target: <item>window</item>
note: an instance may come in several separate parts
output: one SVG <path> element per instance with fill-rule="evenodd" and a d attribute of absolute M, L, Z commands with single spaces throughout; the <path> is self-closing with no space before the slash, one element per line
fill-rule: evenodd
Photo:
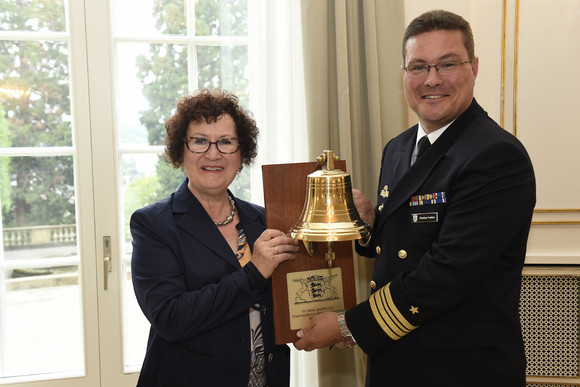
<path fill-rule="evenodd" d="M 306 149 L 303 98 L 295 97 L 301 90 L 295 52 L 300 52 L 299 35 L 289 15 L 298 15 L 297 2 L 256 0 L 114 0 L 106 8 L 102 0 L 70 1 L 0 0 L 0 199 L 3 242 L 0 252 L 0 384 L 56 379 L 63 385 L 134 385 L 143 358 L 149 327 L 134 299 L 130 276 L 131 239 L 127 223 L 133 210 L 167 196 L 181 184 L 185 174 L 163 162 L 164 122 L 172 113 L 180 96 L 197 89 L 220 87 L 234 92 L 255 116 L 261 131 L 259 153 L 254 168 L 246 168 L 230 188 L 240 197 L 262 205 L 261 163 L 305 161 Z M 112 237 L 113 271 L 103 275 L 103 236 Z M 103 289 L 104 278 L 109 278 L 108 291 Z"/>
<path fill-rule="evenodd" d="M 0 379 L 38 373 L 67 373 L 80 376 L 84 373 L 83 341 L 76 206 L 75 151 L 71 110 L 70 73 L 69 59 L 70 39 L 65 1 L 20 1 L 0 0 L 0 112 L 0 195 L 3 242 L 0 257 Z"/>

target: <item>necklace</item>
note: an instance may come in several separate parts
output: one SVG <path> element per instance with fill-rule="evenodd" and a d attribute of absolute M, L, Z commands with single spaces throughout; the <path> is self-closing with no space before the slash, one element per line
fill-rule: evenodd
<path fill-rule="evenodd" d="M 215 225 L 219 227 L 227 224 L 233 221 L 236 209 L 234 201 L 229 195 L 227 195 L 227 199 L 228 199 L 231 205 L 232 209 L 230 213 L 224 221 L 218 222 L 214 222 Z"/>

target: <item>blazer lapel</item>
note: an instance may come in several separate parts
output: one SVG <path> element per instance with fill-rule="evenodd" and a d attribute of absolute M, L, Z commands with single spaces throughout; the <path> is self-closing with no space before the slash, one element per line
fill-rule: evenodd
<path fill-rule="evenodd" d="M 187 178 L 180 188 L 175 193 L 173 199 L 173 211 L 177 225 L 185 232 L 216 253 L 217 256 L 238 268 L 240 267 L 235 255 L 222 235 L 217 229 L 212 220 L 196 197 L 191 192 L 187 186 L 188 181 Z"/>
<path fill-rule="evenodd" d="M 266 229 L 264 215 L 251 204 L 243 201 L 239 201 L 234 198 L 236 200 L 236 204 L 239 216 L 250 247 L 253 251 L 254 242 L 262 233 Z"/>

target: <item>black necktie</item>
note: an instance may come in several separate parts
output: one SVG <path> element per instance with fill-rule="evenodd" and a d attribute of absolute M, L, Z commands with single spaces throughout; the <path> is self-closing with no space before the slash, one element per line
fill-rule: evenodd
<path fill-rule="evenodd" d="M 419 141 L 417 147 L 417 159 L 426 151 L 431 144 L 429 140 L 427 135 L 424 135 Z"/>

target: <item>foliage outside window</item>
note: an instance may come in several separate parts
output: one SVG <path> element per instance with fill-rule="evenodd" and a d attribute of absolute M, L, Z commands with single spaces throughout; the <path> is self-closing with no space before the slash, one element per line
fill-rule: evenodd
<path fill-rule="evenodd" d="M 0 0 L 0 31 L 14 32 L 15 39 L 0 40 L 0 108 L 2 112 L 0 120 L 0 147 L 72 147 L 72 140 L 69 82 L 68 45 L 65 34 L 66 28 L 64 5 L 62 1 L 43 2 L 20 0 Z M 2 217 L 4 228 L 40 225 L 75 224 L 74 172 L 72 157 L 52 157 L 32 156 L 24 157 L 0 158 L 0 170 Z M 29 41 L 16 37 L 24 33 L 36 33 L 46 36 L 45 40 Z"/>

